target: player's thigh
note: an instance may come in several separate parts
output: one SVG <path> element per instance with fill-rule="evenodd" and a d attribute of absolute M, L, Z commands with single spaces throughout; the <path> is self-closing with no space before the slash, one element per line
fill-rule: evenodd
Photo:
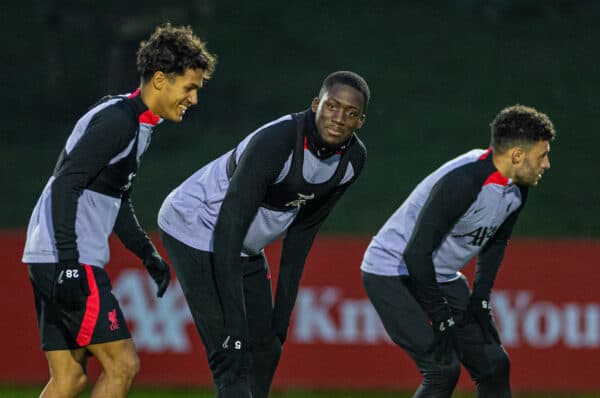
<path fill-rule="evenodd" d="M 457 324 L 461 324 L 463 320 L 465 311 L 470 298 L 470 289 L 466 277 L 461 274 L 460 277 L 450 282 L 442 283 L 438 284 L 442 293 L 446 299 Z"/>
<path fill-rule="evenodd" d="M 456 334 L 461 352 L 461 361 L 474 380 L 479 380 L 493 374 L 504 374 L 508 375 L 509 361 L 508 355 L 502 346 L 493 340 L 486 342 L 480 326 L 476 323 L 468 323 L 457 328 Z"/>
<path fill-rule="evenodd" d="M 41 345 L 41 349 L 45 351 L 58 350 L 74 350 L 80 347 L 76 339 L 84 313 L 84 309 L 76 311 L 68 311 L 56 304 L 52 298 L 52 292 L 54 276 L 55 264 L 49 263 L 28 264 L 28 271 L 34 295 L 34 299 Z"/>
<path fill-rule="evenodd" d="M 215 280 L 213 254 L 195 249 L 186 245 L 168 234 L 161 232 L 162 239 L 185 297 L 197 329 L 207 349 L 209 355 L 217 346 L 221 337 L 223 323 L 224 323 L 218 291 Z"/>
<path fill-rule="evenodd" d="M 252 257 L 243 261 L 244 271 L 243 279 L 244 301 L 246 309 L 249 336 L 252 341 L 258 343 L 269 340 L 275 336 L 272 326 L 272 317 L 273 303 L 270 274 L 267 262 L 263 255 Z"/>
<path fill-rule="evenodd" d="M 362 272 L 363 284 L 369 298 L 380 318 L 388 334 L 393 341 L 411 354 L 425 353 L 433 342 L 433 332 L 426 314 L 408 288 L 406 277 L 376 275 Z"/>

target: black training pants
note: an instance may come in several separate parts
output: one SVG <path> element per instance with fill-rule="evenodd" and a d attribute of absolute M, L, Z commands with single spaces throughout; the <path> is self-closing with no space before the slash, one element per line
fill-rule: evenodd
<path fill-rule="evenodd" d="M 259 255 L 242 259 L 241 264 L 244 268 L 243 273 L 243 296 L 248 325 L 249 349 L 247 364 L 250 369 L 234 375 L 227 373 L 217 379 L 213 376 L 218 398 L 234 398 L 247 397 L 260 398 L 267 397 L 274 374 L 281 355 L 281 345 L 272 328 L 272 315 L 273 305 L 269 270 L 265 257 Z M 162 231 L 162 239 L 192 314 L 197 329 L 206 348 L 207 358 L 217 350 L 223 331 L 224 321 L 214 276 L 214 265 L 212 253 L 191 248 Z"/>
<path fill-rule="evenodd" d="M 407 276 L 383 276 L 362 272 L 363 284 L 370 300 L 378 313 L 387 332 L 393 341 L 407 352 L 416 363 L 423 377 L 423 381 L 413 397 L 450 397 L 459 378 L 461 361 L 477 385 L 477 396 L 481 398 L 503 398 L 511 396 L 509 381 L 509 359 L 502 346 L 494 342 L 486 343 L 480 327 L 474 323 L 464 324 L 464 314 L 470 295 L 466 278 L 462 277 L 454 281 L 440 284 L 441 289 L 449 304 L 457 324 L 456 334 L 461 353 L 461 360 L 456 355 L 446 363 L 435 362 L 433 354 L 428 351 L 433 341 L 433 332 L 427 315 L 415 298 L 411 291 L 410 281 Z"/>

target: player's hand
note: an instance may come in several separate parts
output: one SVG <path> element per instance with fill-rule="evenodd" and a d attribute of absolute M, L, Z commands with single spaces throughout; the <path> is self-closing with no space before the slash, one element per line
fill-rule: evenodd
<path fill-rule="evenodd" d="M 79 310 L 85 306 L 87 297 L 90 293 L 85 269 L 77 262 L 61 262 L 56 265 L 53 284 L 53 298 L 54 302 L 67 309 L 73 311 Z"/>
<path fill-rule="evenodd" d="M 282 322 L 278 322 L 275 318 L 273 321 L 273 326 L 275 333 L 275 334 L 278 338 L 281 344 L 282 346 L 286 340 L 288 328 L 289 323 L 282 324 Z"/>
<path fill-rule="evenodd" d="M 493 319 L 491 306 L 489 300 L 478 297 L 471 296 L 465 314 L 465 323 L 477 323 L 482 331 L 485 343 L 490 344 L 493 342 L 500 344 L 500 338 Z"/>
<path fill-rule="evenodd" d="M 455 333 L 455 322 L 452 316 L 444 320 L 432 322 L 432 326 L 434 334 L 434 339 L 428 351 L 429 352 L 434 354 L 434 357 L 437 362 L 449 364 L 452 360 L 452 356 L 456 355 L 460 358 L 460 352 Z"/>
<path fill-rule="evenodd" d="M 248 350 L 246 341 L 239 337 L 227 334 L 220 340 L 218 349 L 209 356 L 209 365 L 213 373 L 214 379 L 218 379 L 227 373 L 234 377 L 240 374 L 242 370 L 246 365 L 248 367 L 246 354 Z"/>
<path fill-rule="evenodd" d="M 164 294 L 169 284 L 170 280 L 170 271 L 169 266 L 162 258 L 157 252 L 151 252 L 143 261 L 144 265 L 155 282 L 158 288 L 157 293 L 157 297 L 161 298 Z"/>

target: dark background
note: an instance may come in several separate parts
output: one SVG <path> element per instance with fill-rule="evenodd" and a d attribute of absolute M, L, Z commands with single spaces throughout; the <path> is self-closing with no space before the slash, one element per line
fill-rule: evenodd
<path fill-rule="evenodd" d="M 559 132 L 551 154 L 551 168 L 533 191 L 514 233 L 520 236 L 559 236 L 583 238 L 600 236 L 600 188 L 595 156 L 600 140 L 597 130 L 599 73 L 600 7 L 592 1 L 371 1 L 326 2 L 311 0 L 301 2 L 212 0 L 167 2 L 147 1 L 23 0 L 0 4 L 2 109 L 0 228 L 24 228 L 34 205 L 77 118 L 102 95 L 132 92 L 138 84 L 134 57 L 139 41 L 148 37 L 158 23 L 190 24 L 220 58 L 214 78 L 200 91 L 199 105 L 188 112 L 182 124 L 164 123 L 158 129 L 138 174 L 133 199 L 140 220 L 147 229 L 156 229 L 156 214 L 166 194 L 202 165 L 226 151 L 259 126 L 282 115 L 307 108 L 325 76 L 334 70 L 347 69 L 360 73 L 370 84 L 372 98 L 365 125 L 359 134 L 370 154 L 363 175 L 344 197 L 322 229 L 330 233 L 373 235 L 423 177 L 447 160 L 473 147 L 486 148 L 489 143 L 489 124 L 500 108 L 517 103 L 536 107 L 550 116 Z"/>

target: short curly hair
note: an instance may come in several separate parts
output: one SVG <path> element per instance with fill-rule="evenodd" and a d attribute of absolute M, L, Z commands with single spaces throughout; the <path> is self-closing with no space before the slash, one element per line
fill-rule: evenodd
<path fill-rule="evenodd" d="M 336 71 L 327 76 L 323 82 L 319 94 L 320 99 L 326 91 L 336 84 L 346 85 L 354 88 L 360 92 L 363 97 L 364 104 L 364 110 L 367 110 L 370 99 L 370 90 L 366 81 L 357 73 L 349 71 Z"/>
<path fill-rule="evenodd" d="M 137 70 L 143 82 L 149 81 L 156 71 L 161 71 L 168 75 L 174 74 L 183 75 L 187 69 L 202 69 L 204 73 L 204 79 L 209 79 L 213 73 L 216 65 L 216 56 L 210 53 L 206 48 L 206 43 L 195 35 L 190 26 L 173 26 L 168 22 L 157 27 L 149 39 L 141 42 L 137 54 Z"/>
<path fill-rule="evenodd" d="M 534 108 L 517 104 L 513 106 L 507 107 L 501 110 L 490 124 L 491 130 L 491 148 L 499 153 L 503 153 L 512 147 L 519 145 L 527 146 L 533 144 L 538 141 L 553 141 L 556 135 L 555 129 L 553 124 L 548 116 Z"/>

